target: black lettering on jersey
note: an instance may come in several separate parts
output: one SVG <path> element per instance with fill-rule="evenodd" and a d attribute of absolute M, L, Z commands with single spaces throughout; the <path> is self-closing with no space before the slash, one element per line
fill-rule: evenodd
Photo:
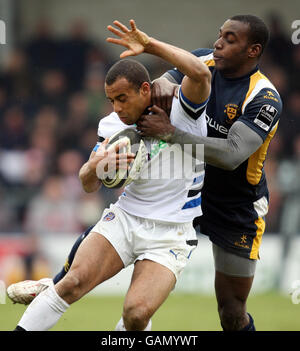
<path fill-rule="evenodd" d="M 229 130 L 230 129 L 228 129 L 222 125 L 221 125 L 214 120 L 206 114 L 206 122 L 208 126 L 216 130 L 222 134 L 227 135 Z"/>
<path fill-rule="evenodd" d="M 106 139 L 100 136 L 98 136 L 98 142 L 101 143 Z"/>
<path fill-rule="evenodd" d="M 254 118 L 254 123 L 255 123 L 263 129 L 263 130 L 268 131 L 272 123 L 278 112 L 278 110 L 274 107 L 271 105 L 263 105 L 260 110 L 255 119 Z"/>

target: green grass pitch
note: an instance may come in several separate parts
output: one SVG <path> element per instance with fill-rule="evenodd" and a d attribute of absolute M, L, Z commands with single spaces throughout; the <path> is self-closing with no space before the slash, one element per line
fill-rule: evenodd
<path fill-rule="evenodd" d="M 216 301 L 214 296 L 192 295 L 184 295 L 173 293 L 156 313 L 152 319 L 153 325 L 152 331 L 221 331 L 218 318 Z M 79 331 L 84 330 L 97 331 L 108 331 L 113 330 L 121 315 L 123 299 L 123 297 L 112 297 L 89 295 L 71 306 L 58 323 L 52 330 L 63 331 Z M 254 318 L 257 330 L 264 331 L 300 331 L 300 305 L 294 305 L 289 297 L 274 293 L 250 296 L 248 302 L 248 310 Z M 12 304 L 7 297 L 6 304 L 0 304 L 0 331 L 6 331 L 13 330 L 23 313 L 26 307 L 22 305 Z"/>

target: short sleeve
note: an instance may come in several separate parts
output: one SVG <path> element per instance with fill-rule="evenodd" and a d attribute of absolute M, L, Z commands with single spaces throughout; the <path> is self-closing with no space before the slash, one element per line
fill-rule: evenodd
<path fill-rule="evenodd" d="M 249 102 L 245 109 L 243 115 L 239 116 L 239 121 L 243 122 L 258 134 L 259 134 L 264 141 L 269 133 L 277 123 L 280 117 L 282 110 L 282 102 L 280 97 L 278 93 L 274 90 L 268 88 L 264 88 L 257 94 L 251 102 Z"/>

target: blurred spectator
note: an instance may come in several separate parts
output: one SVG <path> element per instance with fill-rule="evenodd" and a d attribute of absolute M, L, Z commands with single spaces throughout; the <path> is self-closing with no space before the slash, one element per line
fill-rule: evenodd
<path fill-rule="evenodd" d="M 61 176 L 56 176 L 54 175 L 47 178 L 44 183 L 40 193 L 32 199 L 32 200 L 28 205 L 25 222 L 25 229 L 28 234 L 41 235 L 65 233 L 78 233 L 83 229 L 78 216 L 78 207 L 77 202 L 75 202 L 66 196 L 66 191 Z"/>
<path fill-rule="evenodd" d="M 7 89 L 3 86 L 1 85 L 4 83 L 1 83 L 0 86 L 0 124 L 2 119 L 2 118 L 5 111 L 8 105 Z M 1 77 L 0 79 L 1 81 Z"/>
<path fill-rule="evenodd" d="M 287 73 L 283 67 L 272 64 L 271 64 L 267 66 L 269 67 L 264 67 L 264 72 L 270 79 L 273 84 L 280 94 L 283 101 L 284 103 L 286 98 L 286 97 L 289 92 L 289 86 L 288 82 L 289 78 L 287 74 Z"/>
<path fill-rule="evenodd" d="M 84 86 L 86 91 L 86 95 L 88 100 L 88 109 L 91 123 L 95 123 L 97 126 L 97 118 L 101 117 L 101 118 L 105 116 L 107 111 L 110 107 L 105 94 L 104 87 L 105 77 L 104 66 L 97 66 L 90 69 L 87 73 L 85 79 L 85 84 Z"/>
<path fill-rule="evenodd" d="M 68 109 L 65 121 L 61 125 L 61 131 L 60 138 L 61 136 L 60 145 L 60 149 L 64 149 L 77 148 L 85 129 L 88 127 L 89 112 L 88 107 L 88 100 L 86 96 L 83 92 L 77 92 L 70 96 L 68 103 Z"/>
<path fill-rule="evenodd" d="M 291 55 L 293 46 L 290 38 L 286 32 L 280 14 L 273 12 L 267 16 L 268 18 L 268 24 L 270 32 L 270 38 L 268 46 L 268 51 L 271 56 L 273 62 L 277 65 L 285 67 L 289 67 L 291 62 Z"/>
<path fill-rule="evenodd" d="M 32 77 L 32 73 L 28 61 L 26 54 L 22 49 L 16 49 L 10 53 L 10 57 L 5 66 L 1 75 L 1 80 L 8 94 L 17 102 L 21 103 L 25 101 L 30 100 L 34 91 L 34 83 Z"/>
<path fill-rule="evenodd" d="M 1 187 L 0 188 L 0 232 L 10 232 L 15 229 L 16 229 L 17 220 L 14 209 L 7 195 Z"/>
<path fill-rule="evenodd" d="M 293 157 L 293 152 L 295 151 L 294 144 L 296 139 L 300 133 L 300 88 L 290 93 L 288 97 L 286 102 L 284 114 L 281 119 L 280 124 L 280 131 L 285 138 L 285 142 L 283 146 L 285 152 L 285 156 L 289 158 Z"/>
<path fill-rule="evenodd" d="M 268 158 L 265 163 L 264 168 L 266 173 L 270 199 L 268 213 L 266 217 L 266 232 L 273 233 L 278 233 L 280 222 L 280 214 L 282 203 L 282 196 L 277 177 L 274 177 L 278 169 L 279 165 L 278 161 L 274 158 Z"/>
<path fill-rule="evenodd" d="M 292 60 L 292 64 L 290 68 L 291 73 L 290 74 L 290 84 L 292 89 L 300 90 L 300 45 L 298 44 L 299 45 L 294 45 L 293 49 Z"/>
<path fill-rule="evenodd" d="M 36 26 L 35 31 L 31 36 L 32 39 L 27 43 L 25 45 L 25 49 L 28 55 L 30 62 L 31 66 L 33 69 L 35 78 L 44 71 L 55 68 L 60 64 L 59 56 L 60 44 L 58 40 L 54 38 L 54 37 L 50 23 L 47 19 L 44 18 L 39 20 Z"/>
<path fill-rule="evenodd" d="M 79 179 L 78 174 L 81 167 L 84 162 L 82 155 L 78 151 L 74 150 L 68 150 L 63 152 L 58 156 L 57 163 L 57 172 L 61 175 L 61 179 L 65 193 L 65 198 L 72 201 L 77 201 L 81 195 L 83 191 Z"/>
<path fill-rule="evenodd" d="M 82 192 L 78 203 L 79 209 L 79 219 L 83 226 L 86 228 L 97 223 L 103 211 L 107 205 L 102 195 L 98 193 L 89 193 L 89 194 Z"/>
<path fill-rule="evenodd" d="M 71 91 L 76 91 L 82 89 L 83 77 L 84 79 L 87 63 L 88 55 L 93 46 L 92 42 L 88 37 L 86 24 L 81 20 L 75 20 L 71 25 L 70 36 L 62 42 L 61 47 L 60 59 L 63 71 L 64 71 L 69 82 L 69 87 Z"/>
<path fill-rule="evenodd" d="M 56 136 L 52 133 L 46 130 L 39 128 L 34 128 L 31 133 L 30 136 L 30 146 L 35 149 L 37 149 L 41 151 L 46 154 L 48 158 L 53 158 L 48 161 L 52 162 L 55 155 L 57 145 L 56 144 Z"/>
<path fill-rule="evenodd" d="M 283 203 L 283 207 L 280 220 L 281 218 L 280 232 L 284 234 L 293 234 L 300 233 L 300 165 L 300 135 L 298 135 L 294 142 L 294 158 L 285 160 L 281 164 L 278 173 L 279 186 L 284 196 L 285 200 Z"/>
<path fill-rule="evenodd" d="M 14 149 L 21 150 L 27 147 L 27 138 L 25 118 L 23 111 L 17 106 L 12 106 L 5 111 L 2 122 L 0 126 L 0 148 L 13 150 Z"/>
<path fill-rule="evenodd" d="M 26 186 L 31 188 L 32 193 L 32 187 L 40 187 L 47 174 L 47 160 L 46 155 L 43 151 L 38 149 L 31 148 L 26 150 L 25 157 L 26 165 L 26 169 L 24 173 L 24 182 Z"/>
<path fill-rule="evenodd" d="M 47 70 L 42 76 L 40 84 L 40 89 L 38 95 L 38 102 L 40 106 L 45 106 L 45 105 L 53 107 L 60 113 L 63 118 L 65 113 L 66 108 L 67 94 L 67 83 L 66 78 L 63 72 L 59 70 Z"/>
<path fill-rule="evenodd" d="M 32 127 L 41 130 L 43 129 L 50 133 L 54 133 L 54 134 L 58 132 L 60 123 L 60 117 L 54 107 L 50 105 L 46 105 L 41 108 L 37 113 L 35 117 L 34 122 Z"/>
<path fill-rule="evenodd" d="M 78 145 L 81 152 L 85 160 L 86 161 L 87 161 L 91 152 L 96 144 L 98 138 L 97 135 L 97 130 L 98 129 L 93 126 L 91 126 L 86 129 L 82 134 Z M 97 122 L 96 121 L 97 124 L 99 120 L 99 118 Z"/>

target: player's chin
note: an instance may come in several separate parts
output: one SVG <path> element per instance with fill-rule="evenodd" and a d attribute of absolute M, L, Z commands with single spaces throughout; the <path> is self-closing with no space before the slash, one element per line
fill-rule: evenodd
<path fill-rule="evenodd" d="M 131 124 L 128 118 L 126 117 L 120 117 L 119 115 L 119 119 L 125 124 Z"/>
<path fill-rule="evenodd" d="M 215 58 L 214 62 L 215 60 L 215 68 L 220 71 L 226 70 L 226 62 L 225 64 L 223 59 L 220 59 L 216 60 Z"/>
<path fill-rule="evenodd" d="M 119 118 L 124 124 L 131 125 L 135 124 L 135 119 L 130 117 L 120 117 L 119 115 Z"/>

